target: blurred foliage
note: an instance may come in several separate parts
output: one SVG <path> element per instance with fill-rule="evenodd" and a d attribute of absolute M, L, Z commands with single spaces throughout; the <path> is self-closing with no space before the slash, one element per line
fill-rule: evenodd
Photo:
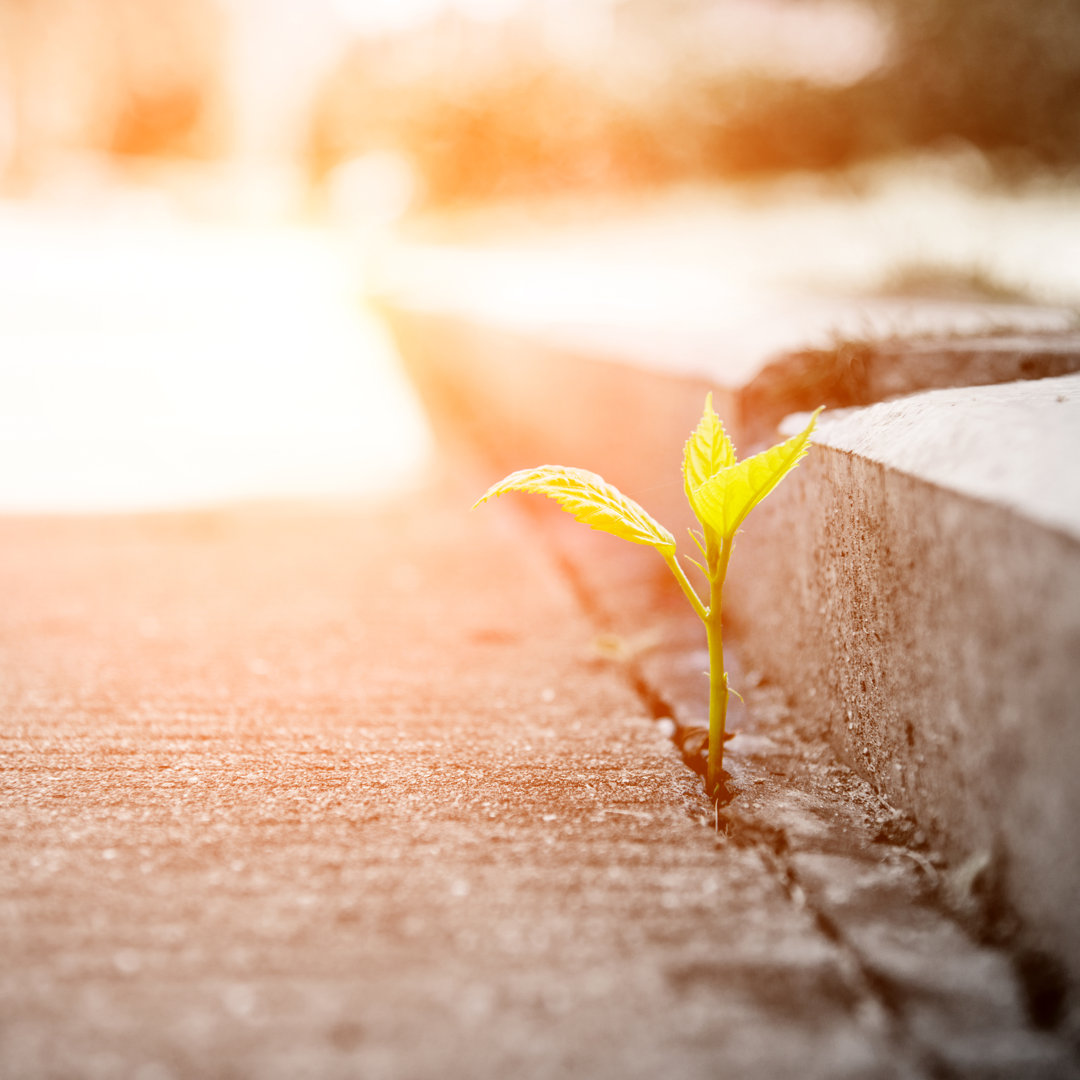
<path fill-rule="evenodd" d="M 888 7 L 895 26 L 895 58 L 878 80 L 880 99 L 893 94 L 892 119 L 905 141 L 922 146 L 944 137 L 962 138 L 984 151 L 1012 154 L 1036 164 L 1074 166 L 1080 159 L 1080 5 L 1074 0 L 977 0 L 889 0 Z"/>
<path fill-rule="evenodd" d="M 381 40 L 362 39 L 327 73 L 307 124 L 306 166 L 317 186 L 340 164 L 369 151 L 395 150 L 416 166 L 429 202 L 442 203 L 593 190 L 635 189 L 674 181 L 841 168 L 863 159 L 960 140 L 989 155 L 1006 175 L 1040 167 L 1072 168 L 1080 164 L 1080 0 L 862 0 L 889 30 L 885 64 L 855 83 L 816 82 L 734 70 L 734 40 L 709 21 L 724 0 L 624 0 L 612 7 L 614 32 L 607 47 L 593 42 L 589 55 L 553 44 L 526 6 L 502 27 L 444 13 L 435 23 Z M 118 157 L 220 157 L 257 140 L 244 124 L 279 130 L 281 97 L 267 92 L 251 103 L 237 101 L 237 65 L 245 57 L 285 81 L 298 115 L 309 111 L 307 91 L 280 60 L 307 47 L 299 37 L 282 36 L 269 14 L 291 3 L 226 5 L 220 0 L 0 0 L 0 180 L 44 174 L 66 153 L 88 150 Z M 562 29 L 582 31 L 589 23 L 585 4 Z M 304 24 L 314 24 L 314 12 L 296 6 Z M 782 19 L 783 2 L 761 5 Z M 341 56 L 339 37 L 325 55 Z M 789 0 L 788 12 L 807 7 Z"/>
<path fill-rule="evenodd" d="M 311 167 L 319 179 L 338 163 L 371 148 L 390 148 L 402 151 L 419 171 L 430 199 L 439 202 L 641 185 L 666 179 L 677 173 L 673 147 L 663 137 L 665 104 L 625 101 L 572 69 L 536 63 L 516 64 L 483 80 L 419 79 L 410 84 L 388 86 L 364 63 L 346 63 L 327 89 L 317 110 L 309 147 Z"/>
<path fill-rule="evenodd" d="M 1080 162 L 1080 5 L 1074 0 L 868 0 L 890 27 L 892 43 L 887 64 L 857 83 L 839 86 L 753 75 L 680 69 L 679 56 L 664 57 L 665 75 L 635 87 L 625 71 L 588 71 L 510 52 L 502 65 L 407 77 L 368 44 L 343 63 L 328 83 L 314 114 L 308 160 L 317 180 L 336 164 L 368 149 L 394 148 L 412 160 L 422 176 L 429 200 L 438 203 L 575 190 L 635 188 L 674 180 L 756 175 L 794 169 L 831 170 L 871 157 L 962 140 L 992 156 L 1006 173 L 1037 167 L 1071 167 Z"/>
<path fill-rule="evenodd" d="M 223 151 L 221 104 L 223 18 L 214 0 L 0 0 L 0 185 L 19 192 L 52 171 L 67 155 L 90 152 L 119 157 L 215 157 Z"/>

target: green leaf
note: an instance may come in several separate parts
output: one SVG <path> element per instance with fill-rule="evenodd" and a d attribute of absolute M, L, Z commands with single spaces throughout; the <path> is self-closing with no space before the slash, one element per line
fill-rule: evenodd
<path fill-rule="evenodd" d="M 474 507 L 492 498 L 514 491 L 540 494 L 553 499 L 577 520 L 597 530 L 607 532 L 630 542 L 651 546 L 663 553 L 674 554 L 676 547 L 674 537 L 638 504 L 624 495 L 598 475 L 581 469 L 559 466 L 544 465 L 536 468 L 517 471 L 492 486 L 477 502 Z"/>
<path fill-rule="evenodd" d="M 735 450 L 712 406 L 712 396 L 711 391 L 706 398 L 704 412 L 696 428 L 685 444 L 683 467 L 684 484 L 688 500 L 693 503 L 692 493 L 721 470 L 736 464 Z"/>
<path fill-rule="evenodd" d="M 822 408 L 813 413 L 808 426 L 797 435 L 767 450 L 721 469 L 689 493 L 690 503 L 699 520 L 713 529 L 726 541 L 731 539 L 752 509 L 757 506 L 798 463 L 807 452 L 810 437 Z"/>

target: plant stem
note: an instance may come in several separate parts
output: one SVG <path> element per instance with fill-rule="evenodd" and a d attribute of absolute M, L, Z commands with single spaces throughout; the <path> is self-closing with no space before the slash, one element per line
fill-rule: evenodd
<path fill-rule="evenodd" d="M 671 570 L 698 617 L 705 623 L 708 618 L 708 612 L 702 603 L 695 590 L 689 581 L 678 560 L 674 554 L 663 554 L 664 559 Z"/>
<path fill-rule="evenodd" d="M 705 625 L 709 656 L 709 744 L 706 783 L 708 794 L 715 799 L 719 794 L 719 779 L 722 774 L 723 749 L 728 699 L 728 682 L 724 662 L 722 634 L 722 594 L 734 538 L 722 542 L 713 532 L 706 530 L 706 551 L 707 571 L 710 587 L 708 608 L 702 603 L 674 554 L 664 554 L 664 558 L 695 612 Z"/>
<path fill-rule="evenodd" d="M 722 599 L 724 582 L 733 543 L 732 538 L 715 547 L 711 546 L 709 562 L 710 600 L 708 610 L 704 619 L 706 629 L 709 657 L 709 742 L 706 784 L 708 795 L 714 799 L 720 794 L 727 706 L 728 702 L 728 680 L 725 668 L 722 635 Z"/>
<path fill-rule="evenodd" d="M 728 697 L 727 677 L 724 671 L 724 662 L 721 623 L 718 608 L 714 619 L 711 614 L 706 623 L 710 670 L 709 715 L 709 740 L 706 785 L 709 796 L 714 798 L 718 793 L 718 778 L 722 771 L 723 749 Z"/>

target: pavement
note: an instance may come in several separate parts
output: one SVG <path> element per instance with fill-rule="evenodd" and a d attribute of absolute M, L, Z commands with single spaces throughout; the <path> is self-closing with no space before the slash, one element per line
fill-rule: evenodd
<path fill-rule="evenodd" d="M 780 688 L 748 671 L 730 759 L 738 797 L 718 814 L 672 740 L 679 710 L 658 695 L 680 677 L 694 701 L 693 626 L 675 590 L 638 591 L 613 619 L 519 504 L 465 510 L 490 477 L 468 462 L 444 468 L 427 489 L 387 502 L 258 506 L 192 513 L 0 519 L 0 709 L 4 718 L 0 823 L 0 1076 L 16 1078 L 120 1078 L 733 1077 L 1064 1077 L 1080 1075 L 1068 1041 L 1054 1031 L 1009 952 L 977 940 L 941 900 L 934 855 L 899 842 L 901 816 L 803 730 Z M 581 532 L 603 542 L 609 570 L 619 570 L 618 541 Z"/>

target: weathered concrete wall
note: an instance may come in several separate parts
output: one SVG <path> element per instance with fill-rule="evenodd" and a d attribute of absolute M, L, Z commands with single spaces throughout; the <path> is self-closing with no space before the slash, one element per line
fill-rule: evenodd
<path fill-rule="evenodd" d="M 1063 456 L 1060 443 L 1080 439 L 1080 380 L 1075 377 L 1005 387 L 935 393 L 876 407 L 822 428 L 822 441 L 798 470 L 746 523 L 733 560 L 727 598 L 752 662 L 787 688 L 806 717 L 825 731 L 846 760 L 899 805 L 912 809 L 933 838 L 987 895 L 993 915 L 1020 914 L 1030 944 L 1055 956 L 1075 975 L 1080 972 L 1080 930 L 1074 918 L 1080 878 L 1072 827 L 1080 817 L 1080 723 L 1080 529 L 1070 526 L 1080 507 L 1073 494 L 1076 454 Z M 987 488 L 994 474 L 999 478 L 996 498 Z"/>

